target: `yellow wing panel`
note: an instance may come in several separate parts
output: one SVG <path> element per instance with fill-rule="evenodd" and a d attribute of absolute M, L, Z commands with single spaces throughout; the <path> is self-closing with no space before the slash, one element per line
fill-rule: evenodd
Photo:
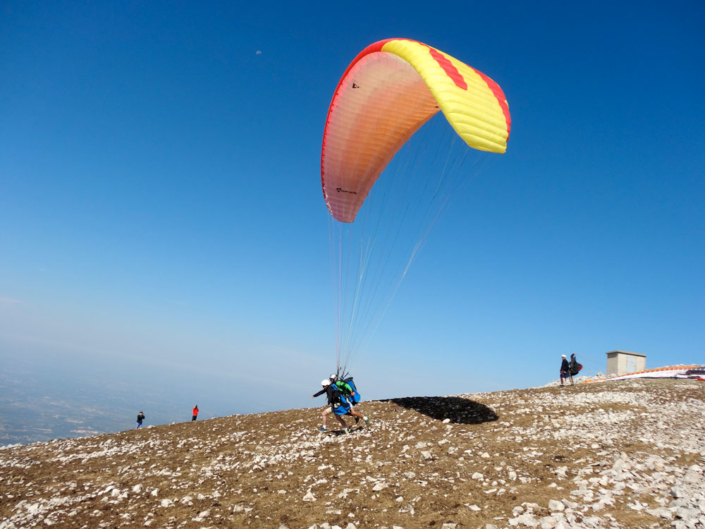
<path fill-rule="evenodd" d="M 414 41 L 395 39 L 384 44 L 382 50 L 396 54 L 407 61 L 422 77 L 451 125 L 469 146 L 482 150 L 500 153 L 506 152 L 506 145 L 509 134 L 508 115 L 502 108 L 499 100 L 484 76 L 460 61 L 438 50 Z M 467 88 L 459 87 L 452 77 L 457 72 Z"/>

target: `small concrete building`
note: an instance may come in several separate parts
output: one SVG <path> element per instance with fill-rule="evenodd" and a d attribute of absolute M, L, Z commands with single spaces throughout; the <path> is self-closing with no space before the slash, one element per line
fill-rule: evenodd
<path fill-rule="evenodd" d="M 607 353 L 607 376 L 614 376 L 638 372 L 646 370 L 646 355 L 634 352 L 616 350 Z"/>

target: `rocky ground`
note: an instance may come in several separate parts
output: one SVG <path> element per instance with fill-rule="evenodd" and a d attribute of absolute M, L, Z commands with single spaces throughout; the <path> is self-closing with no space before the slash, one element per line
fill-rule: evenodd
<path fill-rule="evenodd" d="M 78 528 L 149 527 L 186 528 L 226 527 L 321 528 L 402 527 L 471 528 L 534 527 L 549 528 L 644 527 L 705 528 L 705 388 L 701 382 L 669 380 L 652 381 L 640 380 L 441 397 L 419 397 L 364 403 L 359 408 L 374 419 L 370 428 L 359 428 L 348 435 L 318 434 L 319 409 L 310 409 L 223 418 L 0 449 L 0 529 L 52 526 Z"/>

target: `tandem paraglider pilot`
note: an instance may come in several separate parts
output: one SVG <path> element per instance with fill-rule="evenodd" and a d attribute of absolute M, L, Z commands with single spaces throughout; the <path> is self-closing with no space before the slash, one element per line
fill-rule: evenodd
<path fill-rule="evenodd" d="M 347 434 L 349 430 L 346 423 L 342 417 L 344 415 L 350 415 L 354 417 L 363 419 L 368 427 L 369 425 L 369 419 L 358 412 L 354 411 L 350 405 L 343 398 L 336 384 L 331 384 L 330 379 L 324 379 L 321 383 L 323 389 L 312 395 L 312 399 L 326 393 L 327 397 L 327 405 L 322 414 L 323 425 L 320 431 L 325 433 L 327 430 L 326 423 L 328 414 L 332 412 L 343 427 L 343 432 Z"/>

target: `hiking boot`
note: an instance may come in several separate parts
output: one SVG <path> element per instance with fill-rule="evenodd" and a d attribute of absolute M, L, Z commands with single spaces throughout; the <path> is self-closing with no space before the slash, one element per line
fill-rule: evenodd
<path fill-rule="evenodd" d="M 355 422 L 356 426 L 358 424 L 360 419 L 359 417 L 355 417 Z"/>
<path fill-rule="evenodd" d="M 327 428 L 325 427 L 321 427 L 323 428 L 320 428 L 319 432 L 323 433 L 327 432 Z"/>
<path fill-rule="evenodd" d="M 371 426 L 370 425 L 370 419 L 368 417 L 364 417 L 364 420 L 367 427 Z"/>

